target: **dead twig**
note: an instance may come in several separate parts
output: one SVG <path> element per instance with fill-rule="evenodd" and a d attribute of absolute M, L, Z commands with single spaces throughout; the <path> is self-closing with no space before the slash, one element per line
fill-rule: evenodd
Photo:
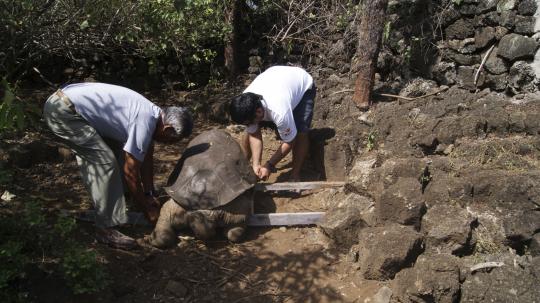
<path fill-rule="evenodd" d="M 291 295 L 289 294 L 283 294 L 265 293 L 259 293 L 261 294 L 248 295 L 240 298 L 234 301 L 233 302 L 233 303 L 237 303 L 242 301 L 247 300 L 246 302 L 253 302 L 252 300 L 248 300 L 248 299 L 252 299 L 258 297 L 266 296 L 281 297 L 291 297 Z"/>
<path fill-rule="evenodd" d="M 330 94 L 329 93 L 329 97 L 337 94 L 349 92 L 354 92 L 354 89 L 344 89 L 346 90 L 337 91 Z"/>
<path fill-rule="evenodd" d="M 449 87 L 445 87 L 439 90 L 428 94 L 413 98 L 413 100 L 415 100 L 419 99 L 424 98 L 438 94 L 445 91 L 449 89 Z"/>
<path fill-rule="evenodd" d="M 299 15 L 290 23 L 287 29 L 279 41 L 283 41 L 287 36 L 288 33 L 293 26 L 300 18 L 300 16 L 303 16 L 305 11 L 311 7 L 313 5 L 314 1 L 307 4 L 301 11 Z M 279 37 L 279 34 L 278 35 Z"/>
<path fill-rule="evenodd" d="M 475 265 L 470 268 L 471 273 L 481 269 L 497 267 L 501 267 L 505 265 L 503 262 L 483 262 L 485 263 L 480 263 Z"/>
<path fill-rule="evenodd" d="M 438 94 L 447 90 L 450 87 L 445 87 L 443 88 L 438 90 L 434 92 L 420 96 L 412 98 L 408 97 L 394 95 L 386 94 L 379 94 L 380 96 L 393 97 L 406 100 L 409 101 L 413 101 L 431 96 Z"/>
<path fill-rule="evenodd" d="M 402 96 L 390 94 L 377 94 L 380 96 L 386 97 L 390 97 L 394 98 L 401 99 L 409 101 L 412 101 L 416 99 L 417 98 L 413 98 Z"/>
<path fill-rule="evenodd" d="M 495 46 L 496 45 L 492 45 L 490 49 L 488 50 L 481 63 L 475 75 L 474 80 L 474 85 L 476 88 L 478 80 L 481 70 L 482 72 L 483 67 L 485 64 L 488 58 L 492 52 Z"/>
<path fill-rule="evenodd" d="M 410 101 L 413 101 L 419 99 L 424 98 L 435 95 L 442 92 L 446 91 L 449 87 L 444 87 L 444 88 L 428 94 L 412 98 L 410 97 L 401 96 L 397 95 L 389 94 L 380 93 L 382 94 L 376 94 L 379 96 L 388 97 Z M 330 94 L 329 93 L 329 97 L 337 94 L 350 92 L 354 92 L 354 89 L 344 89 L 346 90 L 337 91 Z"/>

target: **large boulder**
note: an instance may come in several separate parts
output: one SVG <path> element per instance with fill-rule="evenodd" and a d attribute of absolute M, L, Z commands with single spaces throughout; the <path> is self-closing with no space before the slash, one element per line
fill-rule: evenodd
<path fill-rule="evenodd" d="M 376 280 L 386 280 L 394 278 L 395 274 L 404 268 L 409 267 L 414 263 L 416 259 L 423 251 L 423 238 L 421 234 L 409 227 L 396 224 L 379 227 L 369 227 L 362 230 L 359 237 L 359 244 L 352 249 L 358 252 L 361 274 L 365 279 Z"/>
<path fill-rule="evenodd" d="M 481 28 L 476 30 L 475 35 L 475 44 L 478 49 L 484 48 L 485 47 L 493 41 L 494 41 L 495 37 L 495 28 L 491 27 L 483 27 Z"/>
<path fill-rule="evenodd" d="M 530 35 L 534 34 L 534 29 L 536 20 L 535 17 L 531 16 L 516 16 L 515 23 L 515 27 L 514 32 L 525 35 Z"/>
<path fill-rule="evenodd" d="M 529 38 L 521 35 L 512 33 L 507 35 L 503 37 L 499 43 L 498 55 L 502 57 L 511 61 L 522 59 L 533 58 L 535 51 L 537 47 L 537 42 L 533 38 Z"/>
<path fill-rule="evenodd" d="M 528 250 L 531 255 L 536 257 L 540 256 L 540 233 L 536 233 L 532 238 L 529 244 Z"/>
<path fill-rule="evenodd" d="M 468 176 L 463 176 L 467 182 L 466 186 L 470 198 L 476 201 L 491 201 L 490 204 L 494 207 L 498 207 L 508 212 L 508 210 L 520 210 L 529 209 L 540 202 L 540 172 L 535 170 L 519 172 L 501 169 L 499 170 L 485 170 L 481 171 L 475 170 L 468 172 Z M 503 125 L 501 127 L 509 128 L 513 126 Z"/>
<path fill-rule="evenodd" d="M 426 204 L 423 196 L 421 183 L 416 178 L 399 178 L 396 183 L 385 189 L 376 204 L 376 211 L 379 219 L 383 222 L 393 222 L 405 225 L 412 225 L 417 229 L 419 228 L 422 217 L 426 211 Z M 418 174 L 422 173 L 418 170 Z"/>
<path fill-rule="evenodd" d="M 370 183 L 374 177 L 374 169 L 377 163 L 377 157 L 371 157 L 373 158 L 361 159 L 357 159 L 354 163 L 350 171 L 348 183 L 354 188 L 359 191 L 367 192 L 369 188 Z"/>
<path fill-rule="evenodd" d="M 503 225 L 506 237 L 509 242 L 511 246 L 518 249 L 530 242 L 534 234 L 540 232 L 540 211 L 524 210 L 525 211 L 510 212 L 510 214 L 503 219 Z"/>
<path fill-rule="evenodd" d="M 516 61 L 510 69 L 509 76 L 509 84 L 512 89 L 516 92 L 533 92 L 538 90 L 535 72 L 532 66 L 528 62 L 524 61 Z"/>
<path fill-rule="evenodd" d="M 459 66 L 457 70 L 457 81 L 460 87 L 467 89 L 472 90 L 476 89 L 474 82 L 476 71 L 476 69 L 472 67 L 468 66 Z M 483 73 L 482 72 L 478 78 L 477 83 L 478 86 L 482 86 L 484 84 L 485 80 L 485 74 Z"/>
<path fill-rule="evenodd" d="M 523 262 L 521 257 L 508 255 L 503 257 L 496 258 L 496 261 L 501 262 L 503 265 L 499 267 L 489 267 L 485 269 L 481 269 L 471 273 L 462 285 L 461 303 L 516 302 L 540 302 L 540 279 L 534 264 Z"/>
<path fill-rule="evenodd" d="M 531 16 L 534 15 L 537 9 L 537 1 L 535 0 L 521 0 L 518 6 L 518 13 L 521 15 L 527 16 Z"/>
<path fill-rule="evenodd" d="M 446 28 L 446 38 L 449 39 L 463 39 L 474 36 L 474 28 L 473 19 L 458 19 L 457 21 L 450 25 Z"/>
<path fill-rule="evenodd" d="M 499 0 L 497 4 L 497 11 L 501 13 L 504 12 L 510 11 L 515 9 L 516 3 L 519 0 Z"/>
<path fill-rule="evenodd" d="M 490 87 L 492 89 L 496 91 L 505 91 L 508 85 L 508 75 L 506 74 L 501 74 L 499 75 L 487 75 L 486 78 L 486 85 Z"/>
<path fill-rule="evenodd" d="M 443 303 L 450 303 L 457 302 L 460 294 L 460 274 L 459 259 L 454 256 L 446 254 L 440 254 L 438 255 L 420 256 L 413 268 L 408 268 L 398 273 L 392 283 L 392 288 L 395 301 L 402 303 L 416 303 L 423 302 L 428 303 L 432 302 Z"/>
<path fill-rule="evenodd" d="M 328 203 L 328 209 L 322 222 L 319 223 L 319 226 L 326 235 L 334 241 L 339 247 L 348 248 L 357 242 L 361 229 L 372 224 L 373 211 L 374 203 L 370 198 L 354 193 L 345 193 L 341 190 L 331 190 L 325 196 L 324 201 L 321 201 L 323 205 Z M 319 199 L 323 195 L 318 195 Z"/>
<path fill-rule="evenodd" d="M 500 13 L 500 17 L 499 19 L 500 25 L 508 29 L 508 30 L 512 30 L 515 26 L 516 12 L 511 10 L 509 11 L 505 11 Z"/>
<path fill-rule="evenodd" d="M 426 235 L 426 250 L 434 251 L 438 253 L 461 255 L 472 250 L 476 241 L 472 236 L 473 225 L 476 224 L 476 219 L 464 209 L 456 206 L 444 204 L 439 204 L 430 208 L 422 220 L 422 229 Z"/>
<path fill-rule="evenodd" d="M 488 72 L 489 72 L 496 75 L 502 74 L 508 72 L 509 68 L 508 63 L 503 59 L 497 55 L 498 53 L 498 48 L 494 48 L 492 52 L 486 61 L 484 66 Z"/>

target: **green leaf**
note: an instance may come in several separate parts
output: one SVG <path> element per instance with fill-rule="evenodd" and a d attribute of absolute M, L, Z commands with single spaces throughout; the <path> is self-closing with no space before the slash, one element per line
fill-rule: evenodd
<path fill-rule="evenodd" d="M 89 23 L 88 20 L 83 21 L 80 25 L 80 29 L 83 30 L 89 27 Z"/>

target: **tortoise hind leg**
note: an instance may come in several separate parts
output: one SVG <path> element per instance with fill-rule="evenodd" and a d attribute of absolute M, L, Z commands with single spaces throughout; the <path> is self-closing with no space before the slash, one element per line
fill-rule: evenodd
<path fill-rule="evenodd" d="M 246 228 L 245 224 L 241 225 L 237 225 L 227 226 L 224 230 L 224 234 L 230 242 L 237 243 L 244 239 Z"/>

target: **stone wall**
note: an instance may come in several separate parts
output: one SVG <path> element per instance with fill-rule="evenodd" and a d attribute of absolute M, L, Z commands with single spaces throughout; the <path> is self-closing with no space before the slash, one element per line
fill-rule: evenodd
<path fill-rule="evenodd" d="M 538 48 L 538 35 L 535 35 L 536 14 L 538 3 L 534 0 L 463 0 L 456 3 L 443 14 L 445 18 L 443 26 L 444 38 L 437 43 L 441 55 L 438 62 L 433 68 L 433 77 L 438 83 L 451 85 L 455 84 L 467 88 L 475 88 L 474 82 L 476 73 L 482 61 L 486 58 L 483 71 L 477 78 L 477 87 L 482 88 L 487 87 L 497 91 L 505 91 L 513 93 L 537 91 L 539 80 L 532 65 Z"/>
<path fill-rule="evenodd" d="M 454 0 L 448 7 L 442 8 L 440 12 L 443 37 L 436 43 L 439 50 L 439 57 L 432 70 L 432 76 L 439 84 L 450 85 L 456 84 L 467 89 L 488 88 L 497 91 L 504 91 L 512 94 L 537 91 L 540 80 L 540 68 L 535 68 L 540 62 L 533 62 L 537 53 L 540 28 L 536 25 L 538 5 L 540 1 L 532 0 Z M 486 58 L 482 72 L 478 75 L 476 87 L 475 80 L 476 73 L 484 58 Z M 540 60 L 540 52 L 536 57 Z"/>
<path fill-rule="evenodd" d="M 382 92 L 397 93 L 412 80 L 418 77 L 435 80 L 439 85 L 458 86 L 472 90 L 487 88 L 496 91 L 514 94 L 539 91 L 540 75 L 540 53 L 538 49 L 540 39 L 539 0 L 389 0 L 387 22 L 383 36 L 383 44 L 378 62 L 378 84 L 374 87 Z M 487 58 L 475 86 L 475 76 L 482 60 Z M 486 56 L 491 48 L 490 55 Z"/>

